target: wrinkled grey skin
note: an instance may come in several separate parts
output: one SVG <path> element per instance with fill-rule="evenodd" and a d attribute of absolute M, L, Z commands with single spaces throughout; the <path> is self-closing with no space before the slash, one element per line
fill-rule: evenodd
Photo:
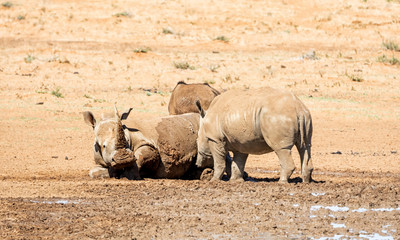
<path fill-rule="evenodd" d="M 232 151 L 234 155 L 231 167 L 231 180 L 243 181 L 244 169 L 248 154 L 263 154 L 275 151 L 280 161 L 281 169 L 280 182 L 287 183 L 295 168 L 291 154 L 291 150 L 294 145 L 297 147 L 300 157 L 303 182 L 309 183 L 312 179 L 311 175 L 313 168 L 311 157 L 312 120 L 309 110 L 299 99 L 291 93 L 270 88 L 262 88 L 254 90 L 231 90 L 216 97 L 211 104 L 207 112 L 203 110 L 200 103 L 196 103 L 201 113 L 200 125 L 197 142 L 198 148 L 198 154 L 196 163 L 197 167 L 209 166 L 213 161 L 214 169 L 214 175 L 212 180 L 220 180 L 226 167 L 225 157 L 228 151 Z M 305 152 L 307 152 L 307 158 L 305 158 Z"/>

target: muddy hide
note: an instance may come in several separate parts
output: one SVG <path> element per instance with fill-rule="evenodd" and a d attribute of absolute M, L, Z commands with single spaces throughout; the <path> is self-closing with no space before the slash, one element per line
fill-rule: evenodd
<path fill-rule="evenodd" d="M 196 141 L 199 127 L 200 115 L 193 113 L 185 114 L 161 118 L 161 121 L 156 125 L 155 129 L 158 136 L 157 143 L 161 160 L 161 161 L 156 173 L 156 177 L 161 178 L 180 178 L 187 173 L 189 169 L 194 166 L 195 159 L 197 154 L 197 145 Z"/>

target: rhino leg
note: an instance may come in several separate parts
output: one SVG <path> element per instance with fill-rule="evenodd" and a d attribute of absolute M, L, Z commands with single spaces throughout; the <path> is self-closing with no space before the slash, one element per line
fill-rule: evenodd
<path fill-rule="evenodd" d="M 134 154 L 137 160 L 137 166 L 141 177 L 154 177 L 156 174 L 161 161 L 159 153 L 155 148 L 146 145 L 146 146 L 139 147 L 135 152 Z"/>
<path fill-rule="evenodd" d="M 232 168 L 232 161 L 233 161 L 229 153 L 229 151 L 226 156 L 226 168 L 225 166 L 226 172 L 228 179 L 230 179 L 232 175 L 232 171 L 231 166 Z"/>
<path fill-rule="evenodd" d="M 307 147 L 307 159 L 304 159 L 304 157 L 306 149 L 305 147 L 301 147 L 296 145 L 300 156 L 301 163 L 301 167 L 302 179 L 304 183 L 310 183 L 312 180 L 311 175 L 313 170 L 313 166 L 311 156 L 311 151 L 310 147 Z"/>
<path fill-rule="evenodd" d="M 239 181 L 244 181 L 244 171 L 245 165 L 248 155 L 248 154 L 236 152 L 235 151 L 234 156 L 231 168 L 231 175 L 232 173 L 230 180 Z"/>
<path fill-rule="evenodd" d="M 291 150 L 289 149 L 278 149 L 280 150 L 275 150 L 275 152 L 279 158 L 281 167 L 280 178 L 279 182 L 284 183 L 288 183 L 288 180 L 293 172 L 295 168 L 294 162 L 291 155 Z"/>
<path fill-rule="evenodd" d="M 136 164 L 134 164 L 134 166 L 124 168 L 122 173 L 121 176 L 124 177 L 125 177 L 130 180 L 142 180 L 141 176 L 140 176 L 138 168 Z"/>
<path fill-rule="evenodd" d="M 209 144 L 211 152 L 213 157 L 214 163 L 214 175 L 211 181 L 221 180 L 224 173 L 225 172 L 226 160 L 227 151 L 225 149 L 223 145 L 223 143 L 210 141 Z"/>
<path fill-rule="evenodd" d="M 109 178 L 110 176 L 110 175 L 108 170 L 109 169 L 99 165 L 97 166 L 96 166 L 89 171 L 89 176 L 92 178 Z"/>

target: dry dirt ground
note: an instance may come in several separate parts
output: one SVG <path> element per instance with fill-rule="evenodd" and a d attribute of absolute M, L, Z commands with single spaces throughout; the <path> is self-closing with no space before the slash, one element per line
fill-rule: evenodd
<path fill-rule="evenodd" d="M 2 0 L 0 9 L 0 239 L 307 239 L 400 239 L 400 66 L 400 53 L 393 44 L 400 44 L 400 2 L 396 0 L 305 1 L 285 0 L 274 1 L 200 0 L 149 1 L 99 0 L 76 1 L 46 0 L 36 1 Z M 167 107 L 171 90 L 180 79 L 189 83 L 207 82 L 219 90 L 268 86 L 289 90 L 298 95 L 312 111 L 314 127 L 313 144 L 314 184 L 299 184 L 299 171 L 295 172 L 289 185 L 278 184 L 279 164 L 275 153 L 250 157 L 246 166 L 250 179 L 243 183 L 145 179 L 141 182 L 116 179 L 92 180 L 87 173 L 94 164 L 92 153 L 93 130 L 84 123 L 81 112 L 90 110 L 97 116 L 110 111 L 116 101 L 119 109 L 133 108 L 138 117 L 164 116 L 168 114 Z M 298 156 L 294 151 L 296 164 L 299 168 Z M 182 69 L 182 63 L 188 63 L 188 69 Z"/>

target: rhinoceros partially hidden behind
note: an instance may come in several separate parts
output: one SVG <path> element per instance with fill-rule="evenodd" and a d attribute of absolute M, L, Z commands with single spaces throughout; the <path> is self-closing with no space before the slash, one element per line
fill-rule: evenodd
<path fill-rule="evenodd" d="M 179 81 L 172 92 L 168 106 L 168 110 L 170 115 L 177 115 L 191 112 L 195 113 L 199 112 L 196 106 L 196 101 L 200 101 L 204 109 L 207 110 L 214 98 L 220 94 L 220 92 L 213 88 L 207 83 L 203 83 L 187 84 L 183 81 Z"/>
<path fill-rule="evenodd" d="M 148 118 L 144 119 L 129 115 L 130 111 L 119 116 L 118 112 L 115 108 L 115 116 L 110 118 L 104 117 L 99 121 L 96 120 L 91 112 L 83 112 L 85 122 L 92 126 L 94 130 L 95 139 L 94 144 L 94 156 L 95 162 L 98 166 L 92 169 L 89 174 L 92 177 L 126 177 L 129 179 L 140 179 L 144 177 L 159 178 L 180 178 L 189 174 L 195 167 L 194 163 L 197 153 L 197 147 L 196 142 L 199 125 L 200 114 L 192 113 L 174 116 Z"/>
<path fill-rule="evenodd" d="M 303 182 L 310 182 L 313 168 L 311 157 L 312 120 L 309 109 L 292 93 L 271 88 L 262 88 L 253 90 L 234 90 L 228 91 L 216 97 L 211 104 L 207 112 L 203 111 L 200 101 L 196 103 L 201 113 L 200 127 L 198 139 L 198 155 L 196 163 L 198 167 L 214 165 L 214 175 L 212 180 L 220 180 L 225 170 L 225 157 L 228 151 L 232 151 L 234 155 L 231 167 L 231 180 L 243 180 L 244 169 L 248 154 L 262 154 L 274 151 L 279 158 L 281 167 L 280 182 L 287 182 L 295 168 L 291 154 L 291 150 L 294 144 L 297 148 L 300 156 Z M 307 159 L 303 158 L 307 151 Z"/>

